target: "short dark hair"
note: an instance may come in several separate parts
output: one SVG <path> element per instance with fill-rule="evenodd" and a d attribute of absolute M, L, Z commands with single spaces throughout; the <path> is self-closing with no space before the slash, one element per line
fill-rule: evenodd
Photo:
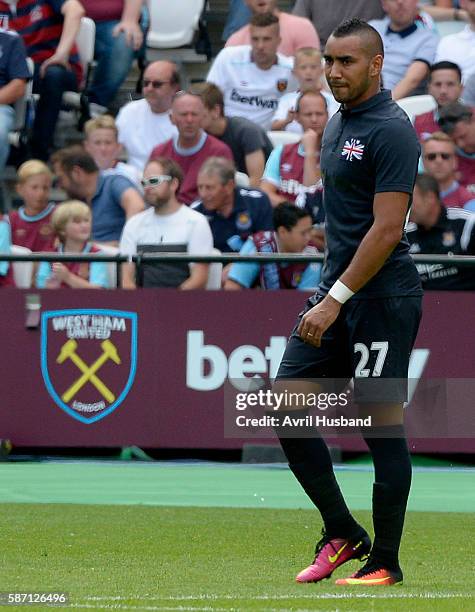
<path fill-rule="evenodd" d="M 368 49 L 369 49 L 372 55 L 382 55 L 384 58 L 384 45 L 381 37 L 377 30 L 366 22 L 358 18 L 352 18 L 344 21 L 332 31 L 331 36 L 337 38 L 341 38 L 351 36 L 357 36 L 362 39 L 366 39 Z"/>
<path fill-rule="evenodd" d="M 284 227 L 289 231 L 296 226 L 299 220 L 306 217 L 311 217 L 310 212 L 304 208 L 301 208 L 292 203 L 286 201 L 279 204 L 273 211 L 273 221 L 274 229 L 276 230 L 280 227 Z"/>
<path fill-rule="evenodd" d="M 88 174 L 92 174 L 99 171 L 98 167 L 92 156 L 80 145 L 73 145 L 56 151 L 52 156 L 51 161 L 52 165 L 57 164 L 68 174 L 72 171 L 74 167 L 78 167 Z"/>
<path fill-rule="evenodd" d="M 430 78 L 434 72 L 440 70 L 451 70 L 457 73 L 458 78 L 461 83 L 462 79 L 462 72 L 460 68 L 456 63 L 449 61 L 440 61 L 435 63 L 430 66 Z"/>
<path fill-rule="evenodd" d="M 249 26 L 260 27 L 268 27 L 277 24 L 279 27 L 279 18 L 272 13 L 263 13 L 261 14 L 254 14 L 251 18 L 249 22 Z"/>
<path fill-rule="evenodd" d="M 438 123 L 444 133 L 451 135 L 454 130 L 456 125 L 460 122 L 470 123 L 472 118 L 472 110 L 470 107 L 458 102 L 454 102 L 440 107 Z"/>
<path fill-rule="evenodd" d="M 164 173 L 170 176 L 178 181 L 177 191 L 179 190 L 184 178 L 182 169 L 175 161 L 169 158 L 162 156 L 157 156 L 159 157 L 154 157 L 148 160 L 146 167 L 152 163 L 156 163 L 160 164 L 163 169 Z"/>
<path fill-rule="evenodd" d="M 312 96 L 321 98 L 323 100 L 325 109 L 328 113 L 328 103 L 325 97 L 321 92 L 315 89 L 310 89 L 302 92 L 298 96 L 295 107 L 295 112 L 300 112 L 301 101 L 306 97 L 312 95 Z"/>
<path fill-rule="evenodd" d="M 432 193 L 436 195 L 439 200 L 440 196 L 440 192 L 437 180 L 431 175 L 427 173 L 422 173 L 417 176 L 415 184 L 418 188 L 423 194 Z"/>

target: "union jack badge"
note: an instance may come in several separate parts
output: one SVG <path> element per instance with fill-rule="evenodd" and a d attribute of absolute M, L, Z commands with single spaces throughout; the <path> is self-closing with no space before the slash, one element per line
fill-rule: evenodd
<path fill-rule="evenodd" d="M 360 140 L 351 138 L 351 140 L 346 140 L 344 146 L 342 150 L 341 155 L 345 157 L 347 161 L 353 161 L 353 157 L 354 158 L 361 161 L 363 154 L 365 145 L 361 144 Z"/>

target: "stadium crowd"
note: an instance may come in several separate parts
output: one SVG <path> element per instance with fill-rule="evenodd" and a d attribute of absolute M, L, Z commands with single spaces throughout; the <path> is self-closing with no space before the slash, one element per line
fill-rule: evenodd
<path fill-rule="evenodd" d="M 219 252 L 252 253 L 315 253 L 324 251 L 324 217 L 319 162 L 323 129 L 339 107 L 326 84 L 324 46 L 333 28 L 346 18 L 359 17 L 368 20 L 383 38 L 385 53 L 382 84 L 396 100 L 423 94 L 431 94 L 435 107 L 412 118 L 421 146 L 420 175 L 416 186 L 408 233 L 412 253 L 475 254 L 475 0 L 420 2 L 416 0 L 332 0 L 295 0 L 292 13 L 279 10 L 276 0 L 232 0 L 223 34 L 226 44 L 214 59 L 205 81 L 187 89 L 178 65 L 169 60 L 150 62 L 143 71 L 141 98 L 122 105 L 114 119 L 109 109 L 135 58 L 146 54 L 147 3 L 140 0 L 36 0 L 0 0 L 0 173 L 4 172 L 9 156 L 9 134 L 15 126 L 15 103 L 24 98 L 29 80 L 36 95 L 29 140 L 17 169 L 17 192 L 23 203 L 0 219 L 0 252 L 9 252 L 12 244 L 34 252 L 139 254 L 182 251 L 198 256 Z M 84 76 L 75 42 L 83 16 L 91 17 L 96 23 L 96 64 L 87 91 L 91 118 L 83 125 L 83 143 L 56 150 L 54 135 L 65 91 L 82 91 Z M 320 265 L 238 263 L 224 268 L 215 288 L 316 289 Z M 209 264 L 172 264 L 123 265 L 122 288 L 175 287 L 183 290 L 208 287 Z M 36 287 L 111 287 L 106 264 L 102 263 L 43 263 L 34 267 L 31 282 Z M 425 288 L 475 290 L 475 269 L 423 264 L 419 269 Z M 437 22 L 466 22 L 459 32 L 440 37 Z M 0 286 L 14 285 L 12 266 L 0 262 Z M 66 192 L 68 202 L 52 202 L 52 184 Z M 350 161 L 363 154 L 356 143 L 348 143 Z"/>

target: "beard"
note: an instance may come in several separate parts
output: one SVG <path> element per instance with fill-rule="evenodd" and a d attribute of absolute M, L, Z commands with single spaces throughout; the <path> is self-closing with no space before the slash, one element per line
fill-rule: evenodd
<path fill-rule="evenodd" d="M 166 207 L 169 202 L 169 197 L 165 197 L 155 196 L 156 197 L 149 198 L 146 200 L 148 204 L 154 208 L 158 211 L 161 210 Z"/>

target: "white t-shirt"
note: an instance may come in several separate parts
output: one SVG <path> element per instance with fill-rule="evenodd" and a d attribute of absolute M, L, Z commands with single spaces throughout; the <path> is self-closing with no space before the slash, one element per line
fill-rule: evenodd
<path fill-rule="evenodd" d="M 118 174 L 127 178 L 135 184 L 139 189 L 142 193 L 142 187 L 141 183 L 142 173 L 137 167 L 130 164 L 118 161 L 113 168 L 109 168 L 100 172 L 104 175 L 113 175 Z"/>
<path fill-rule="evenodd" d="M 128 154 L 128 162 L 142 171 L 154 147 L 168 140 L 177 134 L 177 128 L 171 123 L 168 111 L 164 113 L 153 113 L 146 99 L 140 99 L 127 104 L 120 109 L 116 122 L 119 132 L 119 141 L 125 148 Z"/>
<path fill-rule="evenodd" d="M 226 47 L 217 55 L 207 77 L 207 81 L 216 84 L 224 92 L 225 114 L 230 117 L 237 116 L 245 117 L 260 125 L 266 130 L 270 130 L 273 115 L 277 109 L 280 98 L 287 92 L 296 90 L 299 85 L 292 74 L 293 59 L 277 53 L 277 63 L 267 70 L 260 69 L 251 59 L 251 45 L 246 45 L 232 47 Z"/>
<path fill-rule="evenodd" d="M 213 239 L 209 223 L 204 215 L 183 204 L 177 212 L 167 215 L 156 214 L 153 207 L 131 217 L 125 224 L 120 242 L 120 253 L 124 255 L 136 255 L 138 245 L 167 245 L 172 244 L 178 247 L 186 246 L 186 253 L 203 255 L 211 254 L 213 247 Z M 182 247 L 178 251 L 183 251 Z"/>
<path fill-rule="evenodd" d="M 475 32 L 468 23 L 461 32 L 443 37 L 440 41 L 437 50 L 435 61 L 437 62 L 447 60 L 456 63 L 460 68 L 462 72 L 463 82 L 465 83 L 469 76 L 475 73 Z"/>
<path fill-rule="evenodd" d="M 272 119 L 272 121 L 278 120 L 282 120 L 286 118 L 289 110 L 295 110 L 296 105 L 300 92 L 296 91 L 297 92 L 291 92 L 286 94 L 280 99 L 277 110 Z M 328 118 L 330 119 L 339 109 L 339 105 L 330 93 L 323 90 L 320 92 L 327 102 Z M 302 134 L 303 130 L 302 126 L 295 119 L 285 127 L 283 131 L 287 131 Z"/>

